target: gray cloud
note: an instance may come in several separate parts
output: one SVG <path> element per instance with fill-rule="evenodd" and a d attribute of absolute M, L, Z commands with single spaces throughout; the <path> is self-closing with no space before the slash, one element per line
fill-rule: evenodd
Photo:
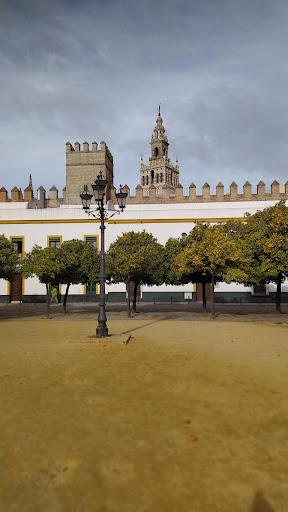
<path fill-rule="evenodd" d="M 200 188 L 206 180 L 214 187 L 221 180 L 226 186 L 234 179 L 240 184 L 261 179 L 270 183 L 275 179 L 281 182 L 287 181 L 287 68 L 285 61 L 287 46 L 287 2 L 259 0 L 148 1 L 135 2 L 131 0 L 100 2 L 51 1 L 47 3 L 29 0 L 2 0 L 2 101 L 1 168 L 1 184 L 9 190 L 15 185 L 25 187 L 31 171 L 35 188 L 42 183 L 47 190 L 54 184 L 61 189 L 65 184 L 65 141 L 105 140 L 114 157 L 116 183 L 125 181 L 133 189 L 139 181 L 139 165 L 141 152 L 147 162 L 150 155 L 150 138 L 154 127 L 159 101 L 170 144 L 170 158 L 179 157 L 181 181 L 186 188 L 193 180 Z"/>

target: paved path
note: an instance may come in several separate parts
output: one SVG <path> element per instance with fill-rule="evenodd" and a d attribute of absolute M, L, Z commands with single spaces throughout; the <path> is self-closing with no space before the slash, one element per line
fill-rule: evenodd
<path fill-rule="evenodd" d="M 216 321 L 256 321 L 288 324 L 288 304 L 283 304 L 282 308 L 283 314 L 276 314 L 274 304 L 216 304 Z M 140 303 L 137 308 L 138 313 L 131 316 L 138 319 L 158 319 L 175 320 L 198 321 L 211 321 L 210 308 L 209 303 L 207 315 L 202 313 L 202 307 L 200 303 L 184 303 L 166 304 Z M 0 304 L 0 319 L 11 319 L 34 316 L 45 316 L 46 308 L 46 304 L 24 304 L 14 303 L 12 304 Z M 67 317 L 71 316 L 74 318 L 90 318 L 98 314 L 98 303 L 71 303 L 67 308 Z M 106 308 L 108 319 L 123 318 L 127 318 L 125 303 L 107 303 Z M 53 318 L 63 318 L 61 304 L 54 304 L 50 306 L 50 316 Z"/>

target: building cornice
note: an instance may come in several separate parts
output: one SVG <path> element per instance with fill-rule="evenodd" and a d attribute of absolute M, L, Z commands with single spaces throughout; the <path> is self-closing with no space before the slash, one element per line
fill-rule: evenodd
<path fill-rule="evenodd" d="M 115 220 L 110 219 L 106 222 L 109 224 L 152 224 L 175 223 L 188 223 L 205 222 L 209 223 L 226 222 L 233 219 L 243 222 L 247 219 L 243 217 L 233 217 L 227 217 L 185 218 L 173 218 L 159 219 L 155 218 L 131 219 L 123 219 Z M 59 224 L 72 223 L 76 224 L 80 223 L 84 224 L 91 223 L 100 223 L 100 219 L 60 219 L 30 220 L 16 219 L 14 220 L 0 220 L 0 224 L 6 225 L 11 224 Z"/>

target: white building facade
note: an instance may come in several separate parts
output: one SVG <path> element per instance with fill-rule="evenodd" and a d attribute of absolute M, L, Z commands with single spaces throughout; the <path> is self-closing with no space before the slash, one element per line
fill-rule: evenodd
<path fill-rule="evenodd" d="M 233 219 L 243 219 L 246 212 L 253 214 L 260 209 L 275 205 L 275 201 L 251 202 L 184 204 L 127 205 L 125 211 L 106 221 L 105 240 L 105 249 L 120 236 L 124 233 L 133 230 L 150 232 L 160 243 L 165 244 L 169 237 L 179 237 L 184 233 L 188 234 L 198 220 L 211 223 Z M 10 239 L 18 250 L 20 257 L 31 250 L 35 244 L 44 247 L 53 245 L 60 246 L 62 242 L 75 238 L 92 241 L 99 247 L 100 231 L 100 220 L 87 216 L 80 205 L 65 205 L 55 208 L 31 209 L 25 208 L 25 202 L 18 208 L 3 208 L 3 204 L 0 205 L 0 233 Z M 215 290 L 215 302 L 274 302 L 276 289 L 274 284 L 268 284 L 264 290 L 256 291 L 238 284 L 218 283 Z M 0 302 L 19 300 L 25 302 L 45 302 L 45 286 L 35 278 L 17 279 L 10 283 L 0 279 Z M 141 286 L 140 301 L 149 302 L 186 302 L 199 300 L 195 283 L 181 286 Z M 69 293 L 69 301 L 98 301 L 98 289 L 80 285 L 71 285 Z M 106 286 L 107 301 L 121 302 L 126 300 L 125 283 Z M 286 282 L 283 286 L 283 301 L 288 302 L 288 286 Z M 60 295 L 65 294 L 65 284 L 60 289 Z"/>

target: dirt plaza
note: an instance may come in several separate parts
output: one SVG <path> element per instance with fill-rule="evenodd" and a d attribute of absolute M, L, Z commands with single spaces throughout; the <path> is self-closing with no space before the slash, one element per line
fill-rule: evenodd
<path fill-rule="evenodd" d="M 287 420 L 288 364 L 288 307 L 284 304 L 282 316 L 274 314 L 274 305 L 216 305 L 217 316 L 214 321 L 195 304 L 158 305 L 139 304 L 139 313 L 128 319 L 123 305 L 107 305 L 109 334 L 131 336 L 128 344 L 107 341 L 84 343 L 83 336 L 94 336 L 97 320 L 97 304 L 70 304 L 67 315 L 61 314 L 61 305 L 51 306 L 51 319 L 45 319 L 45 305 L 8 304 L 0 307 L 0 346 L 1 418 L 0 455 L 1 459 L 0 510 L 7 512 L 115 512 L 159 512 L 286 512 L 288 500 Z"/>

